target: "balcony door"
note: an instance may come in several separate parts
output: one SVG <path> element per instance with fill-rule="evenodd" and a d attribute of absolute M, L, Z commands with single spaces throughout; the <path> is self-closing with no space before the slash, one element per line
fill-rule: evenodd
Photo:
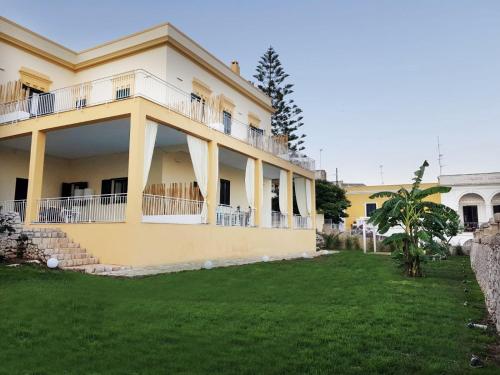
<path fill-rule="evenodd" d="M 220 179 L 220 189 L 219 204 L 222 205 L 229 206 L 230 204 L 230 180 Z"/>
<path fill-rule="evenodd" d="M 223 119 L 224 133 L 229 134 L 231 134 L 232 122 L 232 117 L 231 113 L 227 112 L 228 111 L 223 111 Z"/>
<path fill-rule="evenodd" d="M 28 187 L 28 179 L 22 178 L 16 178 L 15 193 L 14 197 L 15 201 L 26 201 L 27 197 Z M 14 202 L 14 211 L 18 212 L 20 216 L 21 221 L 24 221 L 25 217 L 25 204 L 20 202 Z"/>
<path fill-rule="evenodd" d="M 464 226 L 466 231 L 470 231 L 476 229 L 478 225 L 478 206 L 474 205 L 466 205 L 468 206 L 463 206 L 463 212 Z"/>
<path fill-rule="evenodd" d="M 15 193 L 14 199 L 17 201 L 18 200 L 26 200 L 27 198 L 28 184 L 28 179 L 22 178 L 16 178 Z"/>

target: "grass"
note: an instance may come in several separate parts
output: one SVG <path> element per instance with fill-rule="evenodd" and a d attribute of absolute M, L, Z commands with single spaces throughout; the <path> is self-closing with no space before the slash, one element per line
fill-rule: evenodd
<path fill-rule="evenodd" d="M 471 370 L 467 364 L 473 352 L 484 357 L 487 346 L 495 340 L 491 335 L 464 327 L 469 319 L 479 320 L 485 317 L 483 298 L 468 265 L 468 257 L 426 264 L 426 278 L 414 280 L 403 278 L 389 257 L 346 251 L 339 254 L 315 259 L 262 264 L 156 276 L 139 279 L 116 279 L 23 266 L 17 269 L 0 266 L 0 374 L 190 374 L 205 373 L 228 374 L 459 374 L 477 371 L 498 374 L 500 369 L 490 362 L 483 370 Z M 464 294 L 464 265 L 470 293 Z M 462 306 L 466 296 L 470 305 Z"/>

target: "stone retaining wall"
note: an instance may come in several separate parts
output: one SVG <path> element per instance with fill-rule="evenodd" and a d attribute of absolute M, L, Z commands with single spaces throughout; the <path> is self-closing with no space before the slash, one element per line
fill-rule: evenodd
<path fill-rule="evenodd" d="M 19 242 L 22 236 L 25 238 L 24 243 L 26 247 L 24 251 L 23 259 L 36 260 L 46 263 L 47 257 L 43 250 L 36 244 L 37 240 L 32 230 L 23 228 L 18 212 L 12 212 L 0 213 L 6 219 L 13 223 L 14 233 L 0 233 L 0 257 L 7 259 L 13 259 L 17 257 Z"/>
<path fill-rule="evenodd" d="M 485 296 L 486 304 L 488 311 L 496 325 L 497 331 L 500 332 L 500 214 L 495 214 L 493 219 L 488 223 L 481 225 L 480 229 L 475 232 L 471 251 L 470 255 L 471 265 L 476 275 L 477 280 Z"/>

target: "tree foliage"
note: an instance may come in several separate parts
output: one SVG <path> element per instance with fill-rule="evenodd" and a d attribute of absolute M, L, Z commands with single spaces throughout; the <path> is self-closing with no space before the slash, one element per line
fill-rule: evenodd
<path fill-rule="evenodd" d="M 274 135 L 284 135 L 288 136 L 288 144 L 291 151 L 300 151 L 304 149 L 303 145 L 305 136 L 304 134 L 298 134 L 298 129 L 304 125 L 303 121 L 302 111 L 289 96 L 293 93 L 293 84 L 287 82 L 288 75 L 283 68 L 278 54 L 271 45 L 260 59 L 254 77 L 258 82 L 258 88 L 270 97 L 272 102 L 272 107 L 276 110 L 271 119 L 272 131 Z"/>
<path fill-rule="evenodd" d="M 374 194 L 369 198 L 388 198 L 379 209 L 374 211 L 369 221 L 378 226 L 379 233 L 384 234 L 391 228 L 398 227 L 402 228 L 402 232 L 393 234 L 384 240 L 384 243 L 389 244 L 393 243 L 398 245 L 395 256 L 401 260 L 407 275 L 413 277 L 422 276 L 421 263 L 425 256 L 426 251 L 435 251 L 441 247 L 437 244 L 447 244 L 452 236 L 457 235 L 459 228 L 459 219 L 457 213 L 452 209 L 444 205 L 428 201 L 427 198 L 434 194 L 450 192 L 451 187 L 437 186 L 424 189 L 420 188 L 425 169 L 429 164 L 425 161 L 414 174 L 412 188 L 408 190 L 402 186 L 397 192 L 384 191 Z"/>
<path fill-rule="evenodd" d="M 343 218 L 347 217 L 346 209 L 351 205 L 349 200 L 347 199 L 345 190 L 333 183 L 325 180 L 315 180 L 316 196 L 316 204 L 317 210 L 323 213 L 326 219 L 330 219 L 335 223 L 341 222 Z"/>

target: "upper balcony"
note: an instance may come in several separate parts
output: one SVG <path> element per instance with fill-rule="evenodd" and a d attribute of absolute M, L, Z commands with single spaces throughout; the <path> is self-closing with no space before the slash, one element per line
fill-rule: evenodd
<path fill-rule="evenodd" d="M 156 103 L 206 126 L 240 140 L 252 146 L 280 157 L 308 170 L 315 170 L 314 160 L 302 154 L 288 150 L 288 141 L 286 137 L 265 134 L 264 130 L 256 128 L 235 119 L 223 111 L 222 107 L 221 98 L 217 96 L 205 101 L 182 90 L 175 86 L 144 70 L 135 70 L 124 73 L 91 81 L 41 94 L 34 94 L 28 98 L 0 104 L 0 125 L 5 125 L 52 114 L 83 109 L 83 108 L 126 99 L 133 97 L 142 97 Z"/>

